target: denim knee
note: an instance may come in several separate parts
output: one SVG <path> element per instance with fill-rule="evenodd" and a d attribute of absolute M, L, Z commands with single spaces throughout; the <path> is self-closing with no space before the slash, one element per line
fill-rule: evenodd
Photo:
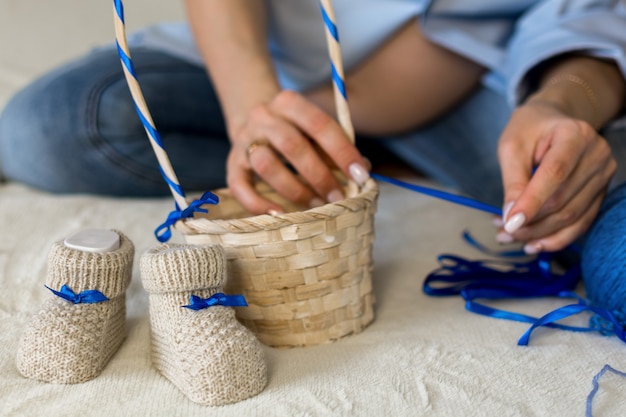
<path fill-rule="evenodd" d="M 68 126 L 60 126 L 71 122 L 68 117 L 54 116 L 63 107 L 51 101 L 54 97 L 54 92 L 47 92 L 42 79 L 20 91 L 9 101 L 0 116 L 0 165 L 6 178 L 25 183 L 32 186 L 52 191 L 58 191 L 58 185 L 55 180 L 55 176 L 63 171 L 62 167 L 63 163 L 58 158 L 64 159 L 68 153 L 67 144 L 60 143 L 59 132 L 69 130 Z M 50 171 L 58 171 L 55 175 L 50 175 Z"/>
<path fill-rule="evenodd" d="M 118 58 L 114 50 L 103 49 L 90 54 L 35 81 L 19 92 L 8 102 L 0 118 L 0 165 L 7 179 L 17 181 L 47 191 L 57 193 L 88 193 L 118 195 L 163 195 L 168 193 L 155 165 L 135 175 L 129 175 L 130 164 L 106 140 L 102 140 L 99 130 L 100 106 L 103 96 L 112 85 L 121 85 L 125 88 L 128 111 L 121 111 L 118 105 L 109 106 L 109 110 L 125 116 L 118 119 L 119 124 L 131 123 L 141 135 L 145 135 L 135 114 Z M 123 130 L 133 130 L 128 126 L 118 126 Z M 139 178 L 140 185 L 133 183 Z M 142 178 L 144 171 L 150 173 Z"/>
<path fill-rule="evenodd" d="M 123 196 L 148 196 L 169 195 L 169 188 L 161 176 L 159 166 L 133 104 L 116 51 L 112 48 L 102 48 L 36 81 L 15 96 L 7 106 L 0 122 L 0 164 L 9 178 L 52 192 L 101 194 Z M 225 185 L 225 165 L 230 146 L 217 96 L 204 69 L 150 48 L 138 48 L 133 51 L 137 73 L 145 97 L 179 179 L 187 190 L 205 190 Z"/>
<path fill-rule="evenodd" d="M 38 79 L 17 93 L 7 104 L 0 118 L 0 162 L 8 179 L 22 182 L 34 187 L 53 192 L 66 192 L 73 191 L 74 183 L 80 181 L 73 170 L 80 159 L 77 155 L 80 151 L 80 146 L 76 143 L 83 132 L 84 121 L 79 107 L 83 97 L 87 92 L 79 80 L 80 66 L 71 65 L 59 69 Z"/>

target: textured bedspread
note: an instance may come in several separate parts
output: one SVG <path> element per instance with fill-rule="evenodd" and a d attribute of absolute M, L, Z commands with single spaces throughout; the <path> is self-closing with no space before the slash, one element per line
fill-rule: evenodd
<path fill-rule="evenodd" d="M 52 241 L 80 228 L 96 227 L 121 229 L 136 243 L 137 257 L 156 242 L 151 232 L 173 205 L 170 200 L 120 200 L 81 196 L 63 197 L 46 195 L 15 184 L 0 186 L 0 286 L 0 416 L 56 415 L 61 416 L 114 415 L 327 416 L 331 415 L 534 416 L 583 416 L 594 376 L 607 364 L 626 371 L 625 345 L 615 338 L 545 329 L 536 331 L 528 348 L 515 345 L 527 325 L 483 317 L 466 312 L 461 298 L 429 298 L 420 290 L 425 275 L 437 266 L 436 257 L 439 253 L 455 253 L 474 258 L 482 256 L 459 238 L 460 231 L 467 226 L 478 237 L 487 241 L 492 227 L 486 215 L 383 185 L 376 225 L 374 288 L 377 298 L 375 322 L 362 333 L 350 336 L 331 344 L 305 348 L 283 349 L 265 348 L 269 369 L 269 386 L 258 396 L 234 405 L 208 409 L 192 403 L 150 365 L 147 301 L 136 265 L 128 296 L 129 333 L 126 341 L 99 378 L 83 384 L 69 386 L 41 384 L 19 376 L 14 361 L 19 334 L 48 292 L 43 285 L 47 252 Z M 594 402 L 594 416 L 618 416 L 626 405 L 626 380 L 608 372 L 600 381 L 600 389 Z M 492 305 L 538 315 L 563 304 L 558 300 L 496 302 Z"/>
<path fill-rule="evenodd" d="M 492 243 L 493 231 L 489 216 L 382 184 L 376 222 L 374 288 L 377 299 L 375 320 L 364 332 L 327 345 L 289 349 L 265 348 L 269 371 L 269 385 L 259 396 L 231 405 L 212 409 L 194 404 L 151 366 L 147 295 L 142 288 L 137 265 L 139 256 L 156 242 L 152 232 L 172 208 L 172 199 L 115 199 L 86 196 L 53 196 L 9 182 L 0 185 L 0 416 L 464 416 L 583 416 L 594 376 L 607 364 L 626 372 L 626 345 L 615 338 L 545 329 L 534 332 L 529 348 L 515 345 L 528 325 L 483 317 L 467 312 L 461 298 L 430 298 L 422 293 L 423 278 L 437 266 L 437 254 L 452 253 L 474 258 L 484 256 L 461 240 L 460 234 L 466 227 L 482 241 Z M 38 383 L 19 376 L 14 362 L 20 332 L 49 292 L 43 287 L 47 253 L 52 242 L 76 230 L 93 227 L 120 229 L 132 239 L 137 249 L 133 278 L 128 294 L 128 337 L 100 377 L 86 383 L 68 386 Z M 11 93 L 36 75 L 59 62 L 113 36 L 110 1 L 62 0 L 51 2 L 0 0 L 0 109 Z M 599 388 L 593 404 L 593 416 L 623 416 L 626 409 L 626 379 L 609 372 L 599 380 Z M 151 21 L 182 16 L 178 2 L 128 0 L 127 18 L 131 27 Z M 545 299 L 529 301 L 508 300 L 491 303 L 497 307 L 538 316 L 563 304 L 562 300 Z M 585 317 L 576 317 L 572 323 L 584 324 Z"/>

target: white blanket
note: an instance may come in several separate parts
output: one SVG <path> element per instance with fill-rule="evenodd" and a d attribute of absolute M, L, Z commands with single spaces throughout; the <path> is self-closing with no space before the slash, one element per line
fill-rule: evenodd
<path fill-rule="evenodd" d="M 109 199 L 85 196 L 52 196 L 14 184 L 0 186 L 0 286 L 0 416 L 52 415 L 57 416 L 119 415 L 188 416 L 212 415 L 227 416 L 431 415 L 436 416 L 583 416 L 593 377 L 606 364 L 626 371 L 626 347 L 619 339 L 547 329 L 536 330 L 529 347 L 518 347 L 515 342 L 528 326 L 467 313 L 460 298 L 429 298 L 420 289 L 425 275 L 437 266 L 436 256 L 444 251 L 476 258 L 482 255 L 462 242 L 458 234 L 467 226 L 477 236 L 486 241 L 493 232 L 489 216 L 383 185 L 376 225 L 374 286 L 377 298 L 375 322 L 364 331 L 328 345 L 289 349 L 266 348 L 270 383 L 260 395 L 240 403 L 219 408 L 205 408 L 191 402 L 168 381 L 150 366 L 148 304 L 135 261 L 133 280 L 128 293 L 129 337 L 98 379 L 82 384 L 66 386 L 40 383 L 22 378 L 13 363 L 20 333 L 49 292 L 43 286 L 47 251 L 52 242 L 78 229 L 96 227 L 121 229 L 136 243 L 137 257 L 156 242 L 151 232 L 172 207 L 172 200 Z M 626 379 L 606 373 L 594 403 L 596 416 L 617 416 L 626 404 Z M 538 315 L 564 304 L 561 300 L 502 301 L 491 305 Z"/>
<path fill-rule="evenodd" d="M 431 298 L 424 295 L 421 286 L 426 274 L 437 267 L 437 254 L 452 253 L 478 258 L 484 256 L 461 241 L 460 232 L 467 227 L 484 242 L 492 242 L 494 230 L 487 215 L 382 184 L 376 226 L 374 285 L 377 299 L 375 322 L 363 332 L 328 345 L 290 349 L 265 348 L 270 382 L 261 395 L 231 406 L 212 408 L 195 405 L 151 366 L 147 301 L 137 268 L 138 257 L 156 242 L 151 232 L 172 208 L 172 199 L 117 199 L 86 196 L 53 196 L 12 183 L 0 185 L 0 416 L 408 416 L 584 416 L 593 377 L 607 364 L 626 372 L 626 345 L 614 337 L 541 329 L 534 333 L 529 347 L 519 347 L 515 344 L 528 325 L 483 317 L 467 312 L 461 298 Z M 50 292 L 43 287 L 48 249 L 53 241 L 81 228 L 119 228 L 134 241 L 137 253 L 132 284 L 128 292 L 128 337 L 99 378 L 77 385 L 44 384 L 23 378 L 14 366 L 19 334 Z M 17 88 L 45 69 L 112 36 L 111 5 L 107 1 L 63 0 L 52 2 L 1 1 L 0 13 L 0 107 Z M 600 380 L 600 388 L 593 403 L 594 416 L 623 416 L 626 405 L 626 379 L 607 372 Z M 127 0 L 127 18 L 130 25 L 182 16 L 178 2 Z M 499 301 L 491 305 L 538 316 L 563 304 L 562 300 L 545 299 L 529 301 Z M 585 317 L 577 317 L 573 323 L 584 324 Z"/>

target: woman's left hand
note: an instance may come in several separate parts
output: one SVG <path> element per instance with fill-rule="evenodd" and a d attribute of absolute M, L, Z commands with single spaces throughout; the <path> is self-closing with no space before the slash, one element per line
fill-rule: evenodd
<path fill-rule="evenodd" d="M 500 139 L 498 154 L 503 179 L 504 193 L 504 205 L 503 214 L 504 230 L 499 233 L 497 239 L 501 242 L 516 241 L 525 242 L 525 251 L 530 254 L 546 251 L 557 251 L 566 247 L 588 230 L 598 212 L 609 182 L 616 169 L 616 162 L 607 143 L 588 122 L 572 118 L 551 102 L 531 99 L 515 110 Z"/>

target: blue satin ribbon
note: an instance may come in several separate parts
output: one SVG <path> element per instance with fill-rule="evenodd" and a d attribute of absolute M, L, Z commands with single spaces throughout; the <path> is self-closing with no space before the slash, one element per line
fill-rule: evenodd
<path fill-rule="evenodd" d="M 599 389 L 599 380 L 606 372 L 610 372 L 614 374 L 623 378 L 626 378 L 626 373 L 615 369 L 608 364 L 606 364 L 594 377 L 592 383 L 593 387 L 589 394 L 587 398 L 586 405 L 586 417 L 592 417 L 592 410 L 593 400 Z"/>
<path fill-rule="evenodd" d="M 591 331 L 596 331 L 606 336 L 614 335 L 624 342 L 626 342 L 626 334 L 621 323 L 611 311 L 590 305 L 583 299 L 574 295 L 578 300 L 578 304 L 572 304 L 561 307 L 537 319 L 518 341 L 518 345 L 528 345 L 531 334 L 537 327 L 544 326 L 563 328 L 567 330 L 588 332 Z M 601 318 L 603 322 L 602 327 L 598 327 L 591 325 L 588 327 L 583 327 L 563 326 L 556 323 L 558 321 L 587 311 L 594 314 L 591 321 L 593 324 L 594 318 Z"/>
<path fill-rule="evenodd" d="M 179 206 L 176 203 L 174 211 L 170 212 L 165 222 L 158 227 L 154 232 L 157 239 L 161 242 L 167 242 L 171 237 L 171 227 L 178 221 L 185 218 L 192 218 L 195 212 L 204 213 L 208 213 L 208 209 L 201 208 L 203 205 L 210 204 L 214 205 L 219 203 L 219 197 L 211 192 L 205 192 L 199 199 L 195 200 L 184 210 L 180 210 Z"/>
<path fill-rule="evenodd" d="M 190 298 L 190 305 L 181 306 L 196 311 L 219 305 L 220 306 L 232 307 L 247 306 L 248 305 L 243 295 L 226 295 L 222 293 L 217 293 L 206 299 L 193 295 Z"/>
<path fill-rule="evenodd" d="M 495 299 L 500 298 L 548 296 L 555 296 L 564 291 L 569 291 L 574 289 L 580 277 L 580 266 L 576 263 L 567 271 L 563 274 L 555 274 L 552 270 L 553 253 L 541 253 L 530 260 L 524 261 L 517 261 L 502 259 L 495 259 L 471 261 L 455 255 L 443 254 L 438 257 L 440 267 L 429 274 L 424 281 L 423 289 L 426 294 L 434 296 L 463 295 L 468 299 L 481 298 Z M 462 237 L 466 242 L 480 251 L 489 255 L 500 258 L 513 258 L 527 255 L 522 251 L 495 251 L 486 247 L 473 238 L 468 231 L 464 231 Z M 444 286 L 438 285 L 432 285 L 443 282 Z"/>
<path fill-rule="evenodd" d="M 551 327 L 573 331 L 597 331 L 605 335 L 615 334 L 619 339 L 626 342 L 625 332 L 620 320 L 611 311 L 590 305 L 576 295 L 573 291 L 580 278 L 580 266 L 577 262 L 564 274 L 556 274 L 550 269 L 555 254 L 542 253 L 529 262 L 516 262 L 500 260 L 486 260 L 470 261 L 454 255 L 443 254 L 438 257 L 440 267 L 427 276 L 423 285 L 423 291 L 429 296 L 441 296 L 460 295 L 466 300 L 466 309 L 474 313 L 496 318 L 529 323 L 532 325 L 518 341 L 518 345 L 528 345 L 532 331 L 540 326 Z M 547 296 L 578 299 L 578 304 L 564 306 L 539 318 L 533 317 L 518 313 L 497 309 L 478 303 L 475 299 L 525 298 Z M 412 184 L 373 173 L 372 178 L 419 193 L 496 215 L 502 215 L 501 209 L 470 198 L 427 187 Z M 523 251 L 494 251 L 479 243 L 466 231 L 462 236 L 469 244 L 488 255 L 505 258 L 526 256 Z M 589 327 L 566 326 L 555 322 L 585 311 L 594 313 Z M 573 244 L 566 249 L 580 254 L 580 248 Z"/>
<path fill-rule="evenodd" d="M 528 262 L 516 262 L 500 260 L 484 260 L 470 261 L 454 255 L 444 254 L 438 257 L 441 266 L 426 277 L 423 286 L 423 291 L 428 295 L 435 296 L 462 295 L 466 300 L 471 301 L 478 298 L 491 299 L 548 296 L 557 296 L 564 291 L 572 291 L 579 280 L 580 270 L 576 265 L 562 275 L 553 273 L 550 269 L 550 263 L 546 261 L 547 255 L 540 256 Z"/>
<path fill-rule="evenodd" d="M 423 285 L 423 291 L 429 296 L 440 296 L 461 295 L 465 301 L 467 311 L 494 318 L 530 323 L 532 327 L 518 341 L 518 345 L 527 345 L 532 332 L 536 327 L 543 326 L 572 331 L 594 331 L 598 329 L 563 325 L 555 322 L 584 310 L 599 311 L 597 308 L 588 306 L 580 307 L 585 302 L 573 292 L 580 278 L 580 267 L 577 262 L 565 272 L 560 274 L 554 272 L 551 265 L 554 255 L 549 253 L 543 253 L 528 261 L 518 262 L 510 260 L 479 260 L 471 261 L 455 255 L 443 254 L 438 257 L 440 267 L 427 276 Z M 492 299 L 546 297 L 575 298 L 579 300 L 577 307 L 565 307 L 542 318 L 538 318 L 514 312 L 493 308 L 478 302 L 477 299 Z M 515 251 L 500 252 L 489 250 L 474 239 L 465 231 L 464 239 L 473 246 L 495 256 L 506 257 L 517 256 Z M 607 318 L 612 316 L 604 314 Z"/>
<path fill-rule="evenodd" d="M 479 210 L 500 216 L 502 216 L 502 209 L 479 201 L 471 198 L 462 196 L 423 186 L 412 184 L 378 174 L 374 173 L 370 173 L 372 178 L 381 181 L 422 194 L 437 198 L 450 202 Z"/>
<path fill-rule="evenodd" d="M 614 335 L 626 343 L 626 333 L 619 318 L 612 312 L 606 309 L 592 305 L 577 295 L 574 290 L 580 277 L 580 267 L 577 263 L 561 275 L 551 271 L 551 259 L 553 255 L 545 253 L 528 262 L 517 262 L 501 260 L 482 260 L 472 261 L 453 255 L 443 254 L 438 257 L 441 266 L 426 277 L 422 290 L 429 296 L 443 296 L 460 295 L 465 301 L 467 311 L 494 318 L 528 323 L 532 325 L 518 341 L 518 345 L 525 346 L 529 344 L 531 334 L 537 327 L 547 327 L 579 332 L 598 332 L 604 335 Z M 529 298 L 546 296 L 551 297 L 577 299 L 577 303 L 563 306 L 538 318 L 514 312 L 493 308 L 475 301 L 479 299 Z M 590 312 L 594 314 L 590 320 L 590 325 L 586 327 L 564 325 L 556 322 L 583 312 Z"/>
<path fill-rule="evenodd" d="M 99 291 L 95 290 L 86 290 L 81 292 L 77 294 L 70 289 L 67 285 L 63 285 L 60 291 L 56 291 L 53 289 L 47 286 L 46 287 L 57 296 L 62 298 L 75 304 L 91 304 L 105 301 L 109 300 L 106 296 Z"/>

